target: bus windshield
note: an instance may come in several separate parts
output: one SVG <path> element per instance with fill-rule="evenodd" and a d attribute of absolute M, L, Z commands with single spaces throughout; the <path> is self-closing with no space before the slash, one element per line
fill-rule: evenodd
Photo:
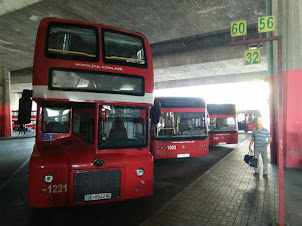
<path fill-rule="evenodd" d="M 246 117 L 246 123 L 248 124 L 252 124 L 257 122 L 257 119 L 261 117 L 261 115 L 259 114 L 247 114 Z"/>
<path fill-rule="evenodd" d="M 236 121 L 234 117 L 230 117 L 226 118 L 210 118 L 209 128 L 209 132 L 214 131 L 234 131 L 232 130 L 236 131 Z"/>
<path fill-rule="evenodd" d="M 205 116 L 204 112 L 162 112 L 157 127 L 153 133 L 153 138 L 184 138 L 204 136 L 206 135 Z"/>
<path fill-rule="evenodd" d="M 148 146 L 147 120 L 147 108 L 134 107 L 122 106 L 108 106 L 102 105 L 99 109 L 99 124 L 98 145 L 99 149 L 127 148 L 140 148 Z"/>
<path fill-rule="evenodd" d="M 68 108 L 54 107 L 43 107 L 42 114 L 42 133 L 69 133 L 70 119 L 70 109 Z"/>

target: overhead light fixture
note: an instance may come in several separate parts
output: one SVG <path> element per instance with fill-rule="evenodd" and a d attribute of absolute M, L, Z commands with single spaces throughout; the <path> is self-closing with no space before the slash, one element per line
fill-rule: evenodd
<path fill-rule="evenodd" d="M 252 45 L 248 47 L 250 48 L 248 49 L 261 49 L 264 47 L 261 45 L 259 45 L 259 48 L 258 47 L 257 45 Z"/>

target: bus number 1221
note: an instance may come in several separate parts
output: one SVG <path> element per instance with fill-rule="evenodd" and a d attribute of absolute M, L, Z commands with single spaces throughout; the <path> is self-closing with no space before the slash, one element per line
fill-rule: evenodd
<path fill-rule="evenodd" d="M 67 192 L 67 184 L 64 185 L 60 184 L 58 185 L 49 185 L 48 188 L 49 193 L 58 193 Z"/>

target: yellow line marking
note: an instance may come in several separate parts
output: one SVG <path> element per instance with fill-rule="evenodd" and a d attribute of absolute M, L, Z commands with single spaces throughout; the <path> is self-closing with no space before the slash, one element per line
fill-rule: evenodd
<path fill-rule="evenodd" d="M 74 54 L 83 55 L 91 57 L 96 57 L 96 55 L 86 53 L 74 51 L 61 50 L 57 49 L 50 49 L 49 47 L 48 51 L 54 52 L 58 52 L 69 53 Z"/>

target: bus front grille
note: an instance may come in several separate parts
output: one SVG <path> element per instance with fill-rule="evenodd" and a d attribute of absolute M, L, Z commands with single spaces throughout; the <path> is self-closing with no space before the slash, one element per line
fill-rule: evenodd
<path fill-rule="evenodd" d="M 75 173 L 74 184 L 74 203 L 81 203 L 87 201 L 87 197 L 90 195 L 99 194 L 99 196 L 102 194 L 110 194 L 110 199 L 118 199 L 120 196 L 121 174 L 120 170 L 103 170 L 101 171 L 97 171 L 77 172 Z M 103 199 L 108 199 L 107 197 Z M 92 199 L 88 201 L 93 201 Z"/>

